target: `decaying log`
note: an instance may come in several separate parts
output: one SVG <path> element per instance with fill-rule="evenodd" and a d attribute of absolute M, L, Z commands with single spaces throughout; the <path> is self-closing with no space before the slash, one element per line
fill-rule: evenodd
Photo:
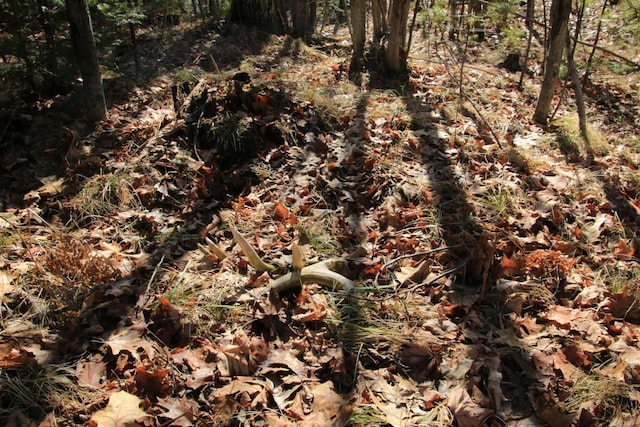
<path fill-rule="evenodd" d="M 185 118 L 189 123 L 198 119 L 193 115 L 198 116 L 205 104 L 208 95 L 209 85 L 206 79 L 202 78 L 189 94 L 182 105 L 180 112 L 180 116 Z"/>

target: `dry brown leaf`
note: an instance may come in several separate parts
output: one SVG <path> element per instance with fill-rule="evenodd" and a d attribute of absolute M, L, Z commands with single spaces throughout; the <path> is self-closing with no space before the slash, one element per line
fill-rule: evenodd
<path fill-rule="evenodd" d="M 284 224 L 287 220 L 289 218 L 290 212 L 282 203 L 278 202 L 275 206 L 273 215 L 275 220 L 280 222 Z"/>
<path fill-rule="evenodd" d="M 500 264 L 500 276 L 505 277 L 510 277 L 517 276 L 521 274 L 523 269 L 523 265 L 522 261 L 515 257 L 508 257 L 507 255 L 503 255 Z"/>
<path fill-rule="evenodd" d="M 199 406 L 196 401 L 184 397 L 180 398 L 167 397 L 169 398 L 158 399 L 158 406 L 166 410 L 165 412 L 159 413 L 158 417 L 171 420 L 169 424 L 163 423 L 162 426 L 175 427 L 191 427 L 196 419 L 196 415 L 198 411 Z"/>
<path fill-rule="evenodd" d="M 104 409 L 100 410 L 93 414 L 89 422 L 92 427 L 136 427 L 141 426 L 144 419 L 151 416 L 147 414 L 139 407 L 142 400 L 136 396 L 124 391 L 118 391 L 110 395 L 108 404 Z"/>
<path fill-rule="evenodd" d="M 448 397 L 448 406 L 455 418 L 456 424 L 460 427 L 476 427 L 480 426 L 485 418 L 493 412 L 491 409 L 479 406 L 472 398 L 464 386 L 458 386 L 452 390 Z"/>
<path fill-rule="evenodd" d="M 124 328 L 112 332 L 105 341 L 114 356 L 118 355 L 123 351 L 129 352 L 136 360 L 141 361 L 142 355 L 139 350 L 142 349 L 148 358 L 152 359 L 155 356 L 156 352 L 154 344 L 142 337 L 142 332 L 133 328 Z"/>
<path fill-rule="evenodd" d="M 304 425 L 311 426 L 333 426 L 338 427 L 344 425 L 349 414 L 345 410 L 346 401 L 342 396 L 335 391 L 332 380 L 310 386 L 306 396 L 302 396 L 303 400 L 303 404 L 306 403 L 310 405 L 309 412 L 303 420 Z"/>
<path fill-rule="evenodd" d="M 28 366 L 32 366 L 37 364 L 34 355 L 14 345 L 6 343 L 2 343 L 0 346 L 0 369 L 13 369 Z"/>
<path fill-rule="evenodd" d="M 102 380 L 105 378 L 107 371 L 106 363 L 102 360 L 102 356 L 96 355 L 87 360 L 79 362 L 76 368 L 76 373 L 78 380 L 78 384 L 81 386 L 96 390 L 100 388 L 102 384 Z"/>
<path fill-rule="evenodd" d="M 169 372 L 167 369 L 157 369 L 153 371 L 149 371 L 144 365 L 139 365 L 135 371 L 135 381 L 137 389 L 146 396 L 151 396 L 155 397 L 168 395 L 172 389 L 168 376 Z"/>
<path fill-rule="evenodd" d="M 16 291 L 15 285 L 12 285 L 13 280 L 18 274 L 13 272 L 0 270 L 0 302 L 4 301 L 5 295 L 11 294 Z"/>

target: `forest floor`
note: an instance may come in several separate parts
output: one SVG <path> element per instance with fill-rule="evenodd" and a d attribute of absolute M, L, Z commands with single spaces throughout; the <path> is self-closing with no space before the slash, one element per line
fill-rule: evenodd
<path fill-rule="evenodd" d="M 613 68 L 619 61 L 602 52 L 585 91 L 590 133 L 590 148 L 580 139 L 572 92 L 567 91 L 550 127 L 542 128 L 531 121 L 541 79 L 537 52 L 519 89 L 520 74 L 499 66 L 511 48 L 499 36 L 467 43 L 465 65 L 460 64 L 465 43 L 437 42 L 416 32 L 408 79 L 391 81 L 375 72 L 376 52 L 369 52 L 369 71 L 349 74 L 348 31 L 325 35 L 315 46 L 238 27 L 223 36 L 214 27 L 182 26 L 169 38 L 145 41 L 161 45 L 161 76 L 135 84 L 117 76 L 106 81 L 110 117 L 93 129 L 74 118 L 63 98 L 40 101 L 29 110 L 14 111 L 3 136 L 0 230 L 0 417 L 7 426 L 54 426 L 84 424 L 95 426 L 316 425 L 551 426 L 640 425 L 640 266 L 638 262 L 640 202 L 640 77 Z M 289 289 L 273 289 L 274 282 L 298 270 Z M 316 268 L 332 280 L 296 280 Z M 582 45 L 577 54 L 585 58 L 590 50 Z"/>

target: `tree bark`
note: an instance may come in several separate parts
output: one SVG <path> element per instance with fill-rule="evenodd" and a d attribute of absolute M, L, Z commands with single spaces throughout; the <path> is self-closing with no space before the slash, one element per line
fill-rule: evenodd
<path fill-rule="evenodd" d="M 386 0 L 372 0 L 372 10 L 373 28 L 373 32 L 374 42 L 378 42 L 388 33 L 387 10 L 387 4 Z"/>
<path fill-rule="evenodd" d="M 139 57 L 139 52 L 136 34 L 136 25 L 131 21 L 128 25 L 130 35 L 130 39 L 132 46 L 134 58 L 134 63 L 136 75 L 139 76 L 141 73 L 141 69 Z M 127 4 L 131 12 L 136 5 L 133 0 L 127 0 Z M 166 20 L 166 8 L 165 10 L 165 22 Z"/>
<path fill-rule="evenodd" d="M 545 63 L 545 73 L 539 96 L 533 118 L 539 124 L 546 125 L 553 96 L 558 79 L 559 70 L 564 50 L 565 50 L 569 16 L 571 11 L 571 0 L 552 0 L 551 18 L 552 24 L 550 34 L 550 45 L 547 57 Z"/>
<path fill-rule="evenodd" d="M 291 2 L 292 21 L 293 27 L 292 36 L 296 38 L 302 38 L 306 43 L 310 43 L 315 27 L 316 20 L 317 0 L 298 0 Z"/>
<path fill-rule="evenodd" d="M 394 73 L 406 71 L 406 60 L 407 56 L 406 47 L 406 39 L 408 16 L 411 0 L 392 0 L 390 4 L 389 35 L 389 40 L 385 54 L 385 62 L 387 71 Z"/>
<path fill-rule="evenodd" d="M 269 33 L 282 35 L 288 31 L 284 7 L 281 0 L 232 0 L 228 17 L 229 21 L 239 24 L 249 26 L 253 26 Z"/>
<path fill-rule="evenodd" d="M 65 0 L 68 18 L 70 25 L 71 38 L 76 58 L 83 80 L 83 89 L 87 112 L 87 118 L 92 121 L 97 121 L 106 117 L 106 106 L 102 82 L 102 79 L 88 5 L 86 0 Z"/>
<path fill-rule="evenodd" d="M 16 37 L 17 47 L 17 56 L 23 60 L 26 73 L 26 79 L 30 87 L 35 91 L 36 89 L 34 74 L 34 65 L 29 53 L 27 45 L 27 39 L 23 31 L 26 26 L 26 21 L 23 15 L 18 11 L 21 6 L 16 0 L 11 0 L 10 5 L 13 16 L 9 23 L 12 31 Z"/>
<path fill-rule="evenodd" d="M 362 65 L 364 57 L 365 36 L 366 8 L 366 0 L 351 0 L 351 11 L 352 41 L 353 47 L 350 71 L 352 72 L 358 72 Z"/>
<path fill-rule="evenodd" d="M 58 78 L 57 73 L 57 59 L 55 43 L 55 28 L 51 20 L 51 13 L 54 6 L 50 0 L 37 0 L 37 4 L 38 10 L 37 17 L 45 36 L 46 54 L 45 58 L 47 70 L 46 80 L 50 82 L 55 89 L 57 85 Z"/>

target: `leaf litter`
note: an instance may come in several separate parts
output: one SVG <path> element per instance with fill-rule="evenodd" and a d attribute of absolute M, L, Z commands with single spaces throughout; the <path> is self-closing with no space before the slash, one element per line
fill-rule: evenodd
<path fill-rule="evenodd" d="M 544 138 L 546 132 L 523 121 L 509 154 L 484 140 L 480 131 L 484 123 L 446 110 L 454 95 L 436 111 L 429 102 L 456 88 L 443 66 L 412 63 L 409 81 L 416 89 L 411 96 L 356 87 L 337 72 L 336 59 L 309 48 L 281 73 L 281 85 L 268 73 L 251 70 L 250 82 L 238 88 L 231 76 L 205 76 L 176 112 L 170 108 L 170 80 L 158 80 L 152 92 L 138 91 L 133 104 L 114 106 L 111 117 L 85 138 L 86 145 L 99 144 L 102 153 L 70 153 L 65 180 L 30 192 L 27 207 L 9 207 L 0 217 L 2 326 L 0 334 L 3 404 L 13 403 L 6 419 L 50 416 L 61 423 L 99 425 L 455 425 L 591 425 L 589 420 L 610 425 L 636 425 L 639 411 L 638 315 L 637 219 L 609 194 L 613 181 L 571 162 Z M 66 375 L 82 389 L 100 391 L 55 404 L 20 394 L 12 379 L 51 363 L 51 358 L 75 364 Z M 272 287 L 280 278 L 337 260 L 341 268 L 326 270 L 355 285 L 341 291 L 313 280 Z M 504 114 L 532 107 L 524 97 L 506 98 Z M 602 157 L 601 168 L 625 169 L 615 158 Z M 103 170 L 92 178 L 82 174 L 97 161 Z M 165 96 L 165 106 L 152 108 L 148 101 Z M 480 85 L 490 78 L 478 70 L 473 80 Z M 496 120 L 513 120 L 496 110 Z M 252 59 L 269 63 L 268 53 Z M 539 152 L 538 158 L 527 157 L 527 149 Z M 224 127 L 233 122 L 237 133 Z"/>

